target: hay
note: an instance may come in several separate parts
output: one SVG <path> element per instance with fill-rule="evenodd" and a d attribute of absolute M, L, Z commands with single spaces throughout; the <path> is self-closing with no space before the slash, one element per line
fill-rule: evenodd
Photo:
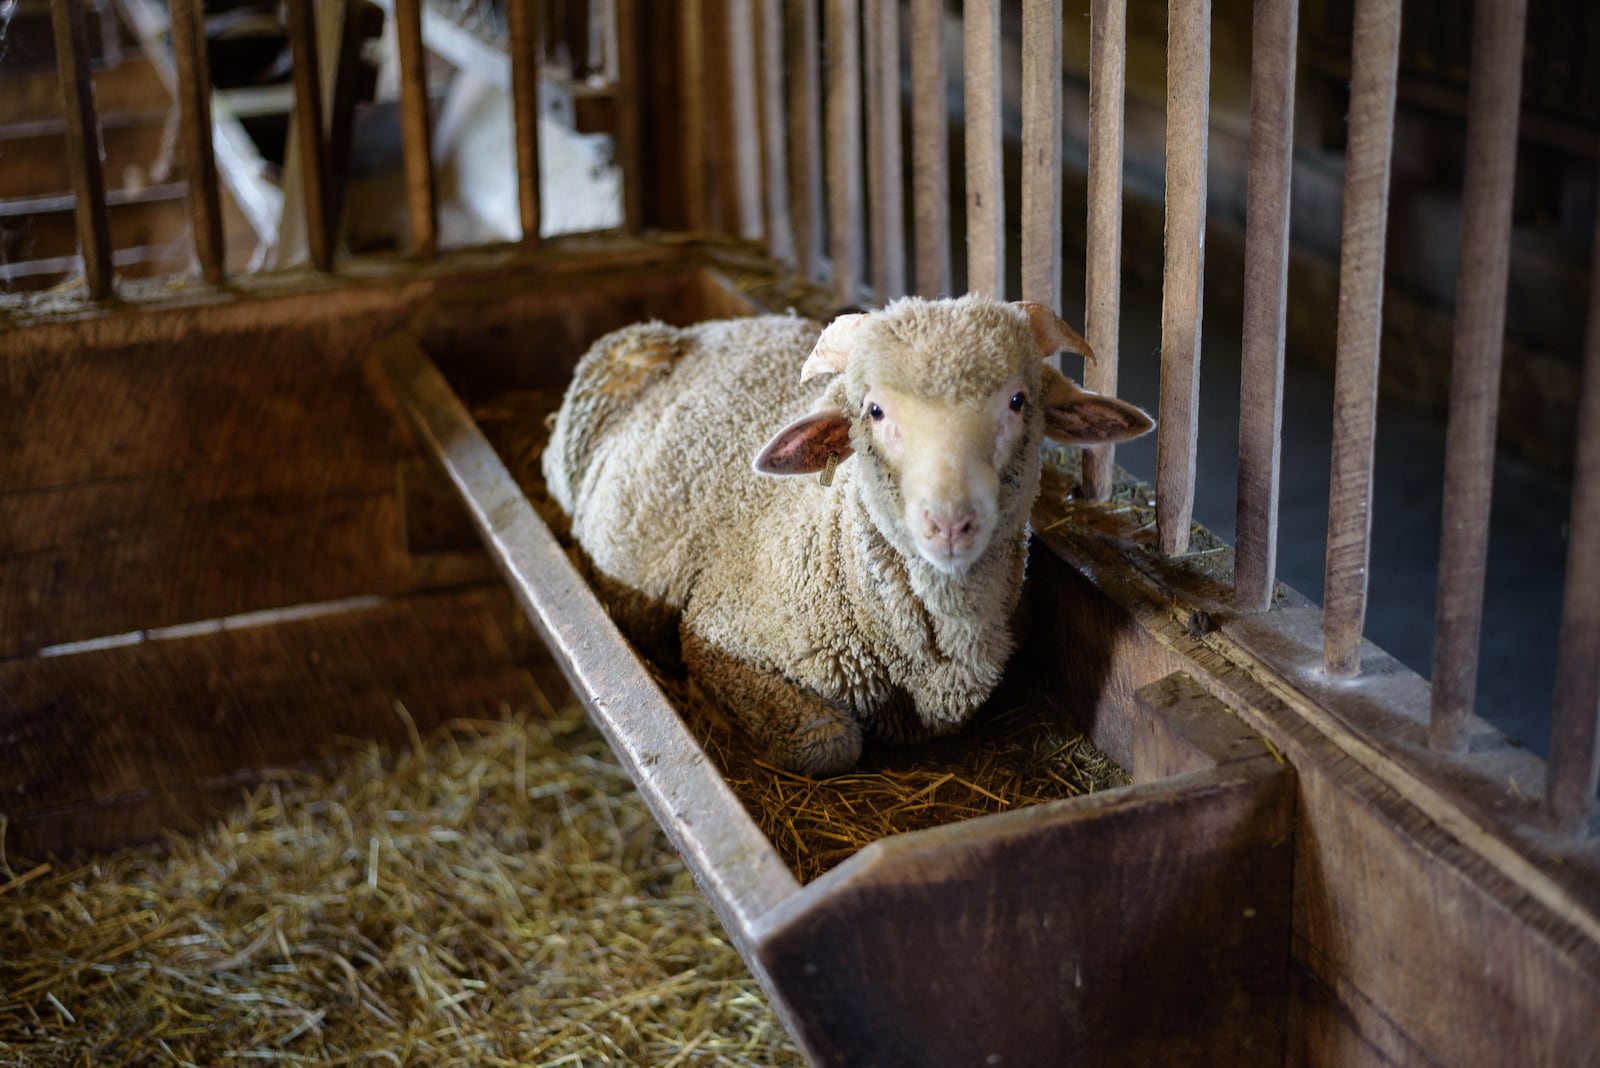
<path fill-rule="evenodd" d="M 574 705 L 550 720 L 454 723 L 432 747 L 387 754 L 371 745 L 344 753 L 327 774 L 282 774 L 251 792 L 239 810 L 208 833 L 76 864 L 0 865 L 0 1064 L 83 1066 L 132 1064 L 499 1065 L 794 1065 L 802 1060 L 620 768 Z"/>

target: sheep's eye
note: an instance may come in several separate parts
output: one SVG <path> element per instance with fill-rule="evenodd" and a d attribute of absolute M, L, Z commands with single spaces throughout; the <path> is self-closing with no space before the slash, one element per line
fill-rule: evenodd
<path fill-rule="evenodd" d="M 884 411 L 877 403 L 873 402 L 868 405 L 868 414 L 873 421 L 881 421 L 884 417 Z"/>
<path fill-rule="evenodd" d="M 1012 411 L 1016 412 L 1020 412 L 1024 407 L 1026 400 L 1024 392 L 1016 392 L 1010 399 L 1009 406 Z"/>

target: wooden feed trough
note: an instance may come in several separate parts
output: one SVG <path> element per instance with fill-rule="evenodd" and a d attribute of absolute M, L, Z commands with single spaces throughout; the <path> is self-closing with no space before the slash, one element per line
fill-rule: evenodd
<path fill-rule="evenodd" d="M 10 756 L 0 786 L 9 854 L 98 848 L 193 823 L 264 768 L 304 759 L 334 735 L 403 738 L 391 702 L 440 718 L 518 693 L 524 664 L 565 677 L 621 759 L 808 1056 L 825 1063 L 1582 1064 L 1600 1048 L 1600 850 L 1588 828 L 1595 790 L 1600 467 L 1600 326 L 1591 330 L 1552 763 L 1511 745 L 1459 700 L 1482 616 L 1469 565 L 1485 520 L 1493 402 L 1466 397 L 1453 441 L 1439 648 L 1435 687 L 1361 639 L 1392 71 L 1398 3 L 1364 0 L 1356 14 L 1332 534 L 1325 609 L 1273 582 L 1295 4 L 1257 4 L 1250 230 L 1246 251 L 1245 403 L 1237 552 L 1192 526 L 1209 18 L 1203 4 L 1172 11 L 1161 462 L 1154 488 L 1133 488 L 1100 451 L 1056 481 L 1036 515 L 1027 632 L 1010 684 L 1037 716 L 1077 724 L 1132 776 L 1132 785 L 883 839 L 802 886 L 591 593 L 513 475 L 525 457 L 498 455 L 471 413 L 506 389 L 557 391 L 585 346 L 604 331 L 650 315 L 677 322 L 887 298 L 907 289 L 908 259 L 919 291 L 950 289 L 948 188 L 941 4 L 879 5 L 754 2 L 595 6 L 607 52 L 602 106 L 624 175 L 624 232 L 540 242 L 535 100 L 540 5 L 508 5 L 524 242 L 441 255 L 429 158 L 420 4 L 396 1 L 413 254 L 343 259 L 325 206 L 316 123 L 300 127 L 310 269 L 230 277 L 218 231 L 220 188 L 200 157 L 187 170 L 202 283 L 116 283 L 93 166 L 74 170 L 87 292 L 4 298 L 0 367 L 0 740 Z M 1007 287 L 999 55 L 1001 4 L 964 4 L 967 288 L 1060 304 L 1060 4 L 1024 3 L 1022 287 Z M 1115 387 L 1121 4 L 1095 0 L 1089 226 L 1091 387 Z M 1508 201 L 1503 93 L 1474 100 L 1469 205 L 1491 222 Z M 194 0 L 173 0 L 185 152 L 210 152 Z M 1488 294 L 1462 308 L 1503 305 L 1505 237 L 1486 222 L 1462 284 Z M 1495 325 L 1463 322 L 1458 375 L 1491 381 L 1499 358 Z M 71 127 L 85 158 L 96 126 L 73 45 L 60 55 Z M 1479 40 L 1520 39 L 1518 5 L 1482 5 Z M 293 0 L 287 27 L 298 57 L 310 52 L 310 3 Z M 904 164 L 911 164 L 912 258 L 900 242 Z M 906 152 L 897 125 L 903 64 L 914 87 Z M 317 84 L 296 66 L 299 113 L 320 114 Z M 1478 78 L 1503 79 L 1516 60 L 1483 48 Z M 456 544 L 457 500 L 488 553 Z M 518 607 L 550 655 L 520 641 Z M 81 4 L 59 0 L 59 23 L 70 30 Z M 865 117 L 867 167 L 853 148 Z"/>

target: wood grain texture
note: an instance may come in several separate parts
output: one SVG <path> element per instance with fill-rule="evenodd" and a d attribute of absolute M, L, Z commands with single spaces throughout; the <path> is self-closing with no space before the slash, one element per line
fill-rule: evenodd
<path fill-rule="evenodd" d="M 1241 610 L 1261 612 L 1271 607 L 1275 585 L 1288 279 L 1295 73 L 1298 36 L 1298 0 L 1263 0 L 1255 5 L 1251 70 L 1251 114 L 1240 397 L 1240 425 L 1234 581 L 1236 602 Z"/>
<path fill-rule="evenodd" d="M 965 95 L 965 154 L 967 245 L 967 291 L 1004 299 L 1006 295 L 1006 244 L 1003 167 L 1003 90 L 1000 67 L 1001 29 L 999 0 L 967 0 L 963 7 L 963 79 Z"/>
<path fill-rule="evenodd" d="M 755 48 L 758 59 L 757 77 L 765 235 L 768 254 L 779 262 L 796 263 L 794 224 L 792 218 L 785 102 L 784 43 L 785 31 L 782 0 L 755 0 Z"/>
<path fill-rule="evenodd" d="M 1126 56 L 1126 0 L 1092 0 L 1090 18 L 1088 182 L 1085 263 L 1085 335 L 1097 357 L 1084 366 L 1084 386 L 1093 391 L 1115 396 L 1118 383 L 1122 233 L 1122 182 Z M 1110 497 L 1115 477 L 1114 445 L 1086 448 L 1083 461 L 1082 491 L 1090 501 L 1105 501 Z"/>
<path fill-rule="evenodd" d="M 1349 677 L 1360 673 L 1359 647 L 1366 611 L 1378 373 L 1382 319 L 1384 262 L 1401 14 L 1400 0 L 1356 0 L 1349 122 L 1343 207 L 1327 560 L 1325 578 L 1325 668 L 1332 674 Z"/>
<path fill-rule="evenodd" d="M 825 117 L 828 229 L 828 254 L 832 273 L 830 287 L 834 299 L 844 307 L 858 303 L 864 263 L 864 202 L 861 150 L 862 110 L 860 19 L 859 0 L 826 0 L 824 25 L 826 62 Z"/>
<path fill-rule="evenodd" d="M 75 200 L 75 219 L 88 296 L 93 300 L 104 300 L 112 291 L 112 250 L 94 96 L 90 79 L 87 32 L 82 0 L 51 0 L 51 5 L 60 101 L 67 126 L 66 149 Z"/>
<path fill-rule="evenodd" d="M 948 76 L 943 47 L 944 3 L 940 0 L 910 0 L 911 113 L 911 147 L 914 244 L 914 282 L 917 293 L 928 300 L 952 295 L 950 244 L 948 130 Z"/>
<path fill-rule="evenodd" d="M 617 116 L 617 157 L 623 182 L 624 231 L 636 235 L 644 225 L 644 192 L 645 176 L 642 169 L 641 118 L 641 98 L 644 84 L 639 59 L 639 40 L 640 24 L 635 0 L 614 0 L 618 107 Z"/>
<path fill-rule="evenodd" d="M 295 93 L 295 149 L 298 154 L 298 173 L 303 204 L 306 246 L 313 266 L 318 270 L 329 271 L 332 267 L 334 222 L 328 204 L 328 146 L 324 135 L 322 77 L 319 67 L 317 39 L 317 19 L 311 0 L 285 0 L 286 25 L 292 54 L 292 74 Z"/>
<path fill-rule="evenodd" d="M 1193 511 L 1199 419 L 1199 388 L 1208 154 L 1210 62 L 1210 0 L 1169 6 L 1168 38 L 1165 260 L 1162 289 L 1162 345 L 1156 486 L 1157 536 L 1161 551 L 1170 555 L 1187 552 Z"/>
<path fill-rule="evenodd" d="M 901 116 L 900 24 L 898 4 L 869 1 L 865 7 L 864 44 L 866 58 L 867 146 L 870 194 L 872 283 L 875 304 L 882 305 L 906 293 L 906 277 Z"/>
<path fill-rule="evenodd" d="M 1025 0 L 1022 15 L 1022 169 L 1021 180 L 1022 241 L 1021 299 L 1038 302 L 1056 310 L 1061 307 L 1063 82 L 1062 65 L 1062 15 L 1057 0 Z"/>
<path fill-rule="evenodd" d="M 176 99 L 179 107 L 181 156 L 187 186 L 194 246 L 204 280 L 213 286 L 223 281 L 226 257 L 220 187 L 212 136 L 211 82 L 201 0 L 172 0 L 169 5 L 172 47 L 177 79 Z"/>
<path fill-rule="evenodd" d="M 761 162 L 762 148 L 758 112 L 758 59 L 754 47 L 754 0 L 721 0 L 723 8 L 716 40 L 722 55 L 714 58 L 713 68 L 724 67 L 729 91 L 719 119 L 719 179 L 723 231 L 753 241 L 762 239 L 764 231 Z"/>
<path fill-rule="evenodd" d="M 506 11 L 512 75 L 511 92 L 515 126 L 518 202 L 523 245 L 536 248 L 542 240 L 542 218 L 541 165 L 538 129 L 539 106 L 538 91 L 541 56 L 540 22 L 534 0 L 508 0 Z"/>
<path fill-rule="evenodd" d="M 437 202 L 432 168 L 431 121 L 427 91 L 426 53 L 422 41 L 422 0 L 394 0 L 393 13 L 399 58 L 400 104 L 408 219 L 412 254 L 424 261 L 432 260 L 437 251 Z M 517 133 L 520 198 L 520 171 L 525 165 L 522 154 L 524 132 L 519 122 Z M 526 208 L 522 207 L 525 234 L 526 230 Z M 534 217 L 537 233 L 537 208 L 535 204 Z M 516 75 L 513 64 L 513 82 L 515 87 Z M 518 100 L 513 88 L 513 104 Z"/>
<path fill-rule="evenodd" d="M 680 79 L 676 94 L 677 104 L 676 122 L 667 130 L 668 137 L 675 133 L 682 139 L 684 211 L 687 227 L 692 231 L 707 231 L 710 222 L 709 141 L 710 86 L 707 79 L 706 6 L 717 0 L 682 0 L 677 6 Z"/>
<path fill-rule="evenodd" d="M 825 226 L 823 200 L 822 99 L 820 66 L 821 36 L 816 6 L 808 0 L 785 0 L 786 30 L 784 40 L 785 64 L 788 76 L 787 110 L 791 201 L 795 236 L 796 264 L 803 280 L 820 280 Z"/>

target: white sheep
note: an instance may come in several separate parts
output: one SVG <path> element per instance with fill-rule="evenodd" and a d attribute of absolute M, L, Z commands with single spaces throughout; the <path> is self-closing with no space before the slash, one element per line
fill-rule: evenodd
<path fill-rule="evenodd" d="M 896 742 L 947 733 L 960 727 L 993 690 L 1014 647 L 1011 623 L 1026 565 L 1029 513 L 1039 490 L 1042 437 L 1073 443 L 1121 441 L 1149 431 L 1153 420 L 1129 403 L 1083 391 L 1043 360 L 1063 348 L 1092 356 L 1085 342 L 1046 307 L 971 296 L 949 300 L 902 299 L 877 312 L 841 316 L 828 326 L 781 315 L 705 323 L 684 330 L 647 322 L 605 336 L 582 358 L 556 420 L 542 464 L 551 495 L 572 519 L 572 533 L 588 557 L 595 584 L 630 637 L 657 656 L 677 646 L 692 677 L 780 764 L 811 775 L 838 773 L 857 763 L 864 732 Z"/>

